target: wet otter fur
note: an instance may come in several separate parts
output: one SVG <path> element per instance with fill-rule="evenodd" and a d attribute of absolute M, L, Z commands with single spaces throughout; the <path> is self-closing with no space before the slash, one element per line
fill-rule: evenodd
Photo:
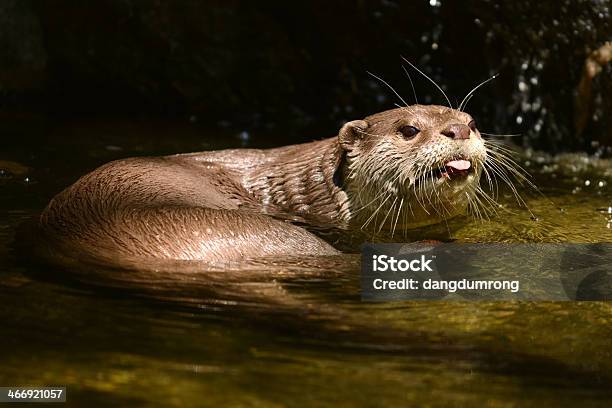
<path fill-rule="evenodd" d="M 483 141 L 472 117 L 465 112 L 437 105 L 414 105 L 382 112 L 346 123 L 335 137 L 314 142 L 271 149 L 236 149 L 154 157 L 130 158 L 109 163 L 84 176 L 53 198 L 40 217 L 39 226 L 45 240 L 66 256 L 82 254 L 121 266 L 124 260 L 145 259 L 190 260 L 217 262 L 271 256 L 331 255 L 338 253 L 333 247 L 304 229 L 272 215 L 284 214 L 306 220 L 314 218 L 345 227 L 397 230 L 436 223 L 464 212 L 475 197 L 487 153 Z"/>

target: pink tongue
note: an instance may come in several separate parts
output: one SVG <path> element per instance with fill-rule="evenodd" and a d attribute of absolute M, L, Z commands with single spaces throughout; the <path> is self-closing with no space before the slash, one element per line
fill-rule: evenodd
<path fill-rule="evenodd" d="M 451 167 L 457 170 L 466 170 L 470 168 L 471 167 L 471 163 L 469 161 L 465 160 L 454 160 L 446 163 L 446 166 Z"/>

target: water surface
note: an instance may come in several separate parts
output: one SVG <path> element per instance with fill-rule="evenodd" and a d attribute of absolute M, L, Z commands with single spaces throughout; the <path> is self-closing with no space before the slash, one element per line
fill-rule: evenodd
<path fill-rule="evenodd" d="M 5 123 L 0 167 L 6 170 L 0 179 L 0 319 L 2 323 L 0 384 L 7 385 L 67 385 L 70 405 L 189 406 L 445 406 L 454 405 L 477 406 L 572 405 L 609 406 L 612 401 L 612 305 L 608 302 L 406 302 L 376 304 L 362 303 L 359 298 L 359 267 L 357 255 L 306 260 L 289 268 L 282 263 L 240 271 L 212 272 L 203 278 L 193 274 L 133 274 L 92 269 L 78 275 L 46 266 L 34 266 L 14 251 L 14 236 L 20 225 L 40 212 L 52 196 L 87 171 L 107 161 L 127 156 L 167 154 L 226 147 L 283 145 L 283 137 L 204 129 L 200 125 L 144 121 L 111 121 L 49 122 L 28 119 Z M 521 162 L 533 175 L 542 193 L 520 189 L 530 210 L 518 205 L 509 190 L 500 191 L 498 212 L 490 220 L 478 221 L 465 217 L 419 233 L 422 237 L 469 242 L 610 242 L 612 238 L 612 162 L 580 154 L 552 158 L 536 152 L 524 152 Z M 312 229 L 349 254 L 356 254 L 368 234 L 340 232 L 316 228 Z M 380 240 L 399 240 L 381 235 Z"/>

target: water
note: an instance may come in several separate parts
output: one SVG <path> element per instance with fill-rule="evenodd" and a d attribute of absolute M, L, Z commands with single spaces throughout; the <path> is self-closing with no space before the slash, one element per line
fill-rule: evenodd
<path fill-rule="evenodd" d="M 612 399 L 612 305 L 608 302 L 411 302 L 370 304 L 359 301 L 358 255 L 307 260 L 289 267 L 282 262 L 241 271 L 208 273 L 205 277 L 189 274 L 127 274 L 91 269 L 79 275 L 27 262 L 14 251 L 13 237 L 21 224 L 39 212 L 52 195 L 90 169 L 115 158 L 148 154 L 163 154 L 248 145 L 269 146 L 282 144 L 284 138 L 206 130 L 195 125 L 159 122 L 117 121 L 49 122 L 29 118 L 4 124 L 4 139 L 9 141 L 2 153 L 0 167 L 11 170 L 0 179 L 0 319 L 2 323 L 0 384 L 5 385 L 67 385 L 69 405 L 190 406 L 424 406 L 478 406 L 571 405 L 609 406 Z M 577 155 L 554 158 L 529 152 L 521 161 L 534 175 L 543 195 L 521 189 L 532 213 L 520 207 L 506 190 L 499 197 L 503 206 L 491 220 L 479 222 L 465 218 L 422 232 L 425 237 L 451 238 L 464 242 L 610 242 L 612 237 L 612 178 L 610 161 Z M 366 236 L 319 229 L 314 230 L 347 252 L 355 253 Z"/>

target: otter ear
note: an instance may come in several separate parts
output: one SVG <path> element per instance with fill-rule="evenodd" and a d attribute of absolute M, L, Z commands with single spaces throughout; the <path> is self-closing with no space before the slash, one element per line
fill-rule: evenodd
<path fill-rule="evenodd" d="M 345 124 L 340 130 L 338 136 L 338 140 L 341 147 L 345 150 L 351 150 L 352 146 L 358 141 L 363 138 L 365 132 L 369 125 L 366 121 L 362 120 L 355 120 Z"/>

